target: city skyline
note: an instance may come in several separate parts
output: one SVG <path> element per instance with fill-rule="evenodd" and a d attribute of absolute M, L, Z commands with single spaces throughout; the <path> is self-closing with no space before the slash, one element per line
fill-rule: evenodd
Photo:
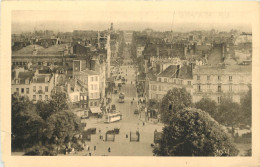
<path fill-rule="evenodd" d="M 183 11 L 151 12 L 110 12 L 106 11 L 100 12 L 66 11 L 14 11 L 12 14 L 12 33 L 18 33 L 39 30 L 51 30 L 65 32 L 70 32 L 74 30 L 106 30 L 112 21 L 116 30 L 126 30 L 139 31 L 150 28 L 156 31 L 166 31 L 183 32 L 195 30 L 205 30 L 216 29 L 220 31 L 228 31 L 232 29 L 237 29 L 244 31 L 251 32 L 250 14 L 246 14 L 242 12 L 203 12 L 195 11 L 191 12 Z M 128 18 L 124 19 L 121 18 Z"/>

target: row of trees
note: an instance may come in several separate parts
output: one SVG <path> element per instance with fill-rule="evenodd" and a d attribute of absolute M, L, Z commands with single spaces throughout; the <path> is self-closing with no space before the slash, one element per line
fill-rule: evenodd
<path fill-rule="evenodd" d="M 35 104 L 27 98 L 14 95 L 12 97 L 12 151 L 21 150 L 23 151 L 29 149 L 27 154 L 52 155 L 57 155 L 59 148 L 65 147 L 69 143 L 75 143 L 74 136 L 78 134 L 81 134 L 82 130 L 80 119 L 72 112 L 68 111 L 69 107 L 67 101 L 67 97 L 65 93 L 61 92 L 55 92 L 52 95 L 52 99 L 46 102 L 40 101 Z M 39 148 L 41 148 L 46 151 L 39 151 Z"/>
<path fill-rule="evenodd" d="M 191 95 L 183 88 L 174 88 L 169 90 L 162 100 L 160 109 L 162 122 L 166 125 L 163 129 L 162 138 L 153 151 L 155 155 L 162 156 L 235 156 L 239 153 L 233 142 L 232 137 L 224 130 L 223 125 L 230 126 L 236 126 L 238 122 L 248 125 L 251 125 L 251 88 L 249 91 L 242 99 L 240 105 L 227 98 L 223 99 L 220 105 L 218 105 L 213 101 L 207 98 L 203 98 L 200 102 L 193 104 Z"/>
<path fill-rule="evenodd" d="M 175 88 L 167 92 L 167 93 L 163 98 L 161 104 L 161 117 L 163 122 L 167 124 L 171 123 L 173 119 L 175 112 L 182 109 L 186 107 L 194 107 L 202 110 L 206 112 L 218 122 L 223 125 L 228 126 L 238 126 L 242 124 L 245 125 L 251 126 L 252 120 L 252 92 L 250 87 L 249 91 L 241 99 L 241 104 L 232 101 L 232 99 L 228 97 L 223 97 L 220 104 L 217 104 L 215 101 L 208 98 L 203 98 L 198 102 L 194 104 L 192 102 L 192 98 L 190 94 L 184 89 Z"/>

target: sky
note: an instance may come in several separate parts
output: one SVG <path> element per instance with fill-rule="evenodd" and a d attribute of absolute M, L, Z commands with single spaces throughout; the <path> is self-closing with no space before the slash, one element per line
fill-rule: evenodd
<path fill-rule="evenodd" d="M 49 29 L 56 31 L 89 30 L 104 30 L 109 28 L 112 21 L 115 29 L 124 30 L 141 30 L 149 28 L 159 31 L 167 31 L 171 30 L 176 31 L 185 31 L 207 29 L 211 29 L 213 28 L 222 30 L 237 29 L 241 29 L 245 31 L 251 31 L 251 26 L 250 19 L 251 15 L 245 12 L 209 11 L 211 10 L 206 11 L 174 10 L 162 11 L 158 10 L 144 11 L 77 11 L 74 10 L 68 11 L 32 10 L 17 11 L 12 11 L 12 32 L 16 33 L 24 31 L 42 30 Z"/>

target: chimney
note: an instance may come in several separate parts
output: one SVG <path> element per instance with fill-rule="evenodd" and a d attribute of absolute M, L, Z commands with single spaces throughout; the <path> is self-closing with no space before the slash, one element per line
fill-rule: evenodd
<path fill-rule="evenodd" d="M 221 44 L 222 52 L 222 57 L 224 61 L 225 55 L 225 44 L 223 44 L 225 43 Z"/>
<path fill-rule="evenodd" d="M 179 76 L 180 69 L 180 65 L 177 65 L 176 78 L 180 77 Z"/>
<path fill-rule="evenodd" d="M 193 70 L 194 66 L 193 68 L 193 63 L 190 63 L 190 68 L 191 74 L 193 74 Z"/>
<path fill-rule="evenodd" d="M 159 51 L 160 53 L 159 47 L 158 45 L 157 48 L 157 57 L 159 57 Z"/>

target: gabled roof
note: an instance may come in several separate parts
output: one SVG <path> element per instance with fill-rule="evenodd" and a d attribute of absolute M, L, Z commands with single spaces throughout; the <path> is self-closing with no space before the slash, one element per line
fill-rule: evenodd
<path fill-rule="evenodd" d="M 26 71 L 28 72 L 19 72 L 18 77 L 20 80 L 20 84 L 24 84 L 25 82 L 25 80 L 28 80 L 26 79 L 31 80 L 34 75 L 34 72 L 30 71 Z"/>
<path fill-rule="evenodd" d="M 158 77 L 171 77 L 176 73 L 177 69 L 177 65 L 170 65 L 170 66 L 165 69 L 165 70 L 158 74 Z"/>
<path fill-rule="evenodd" d="M 193 78 L 192 73 L 191 67 L 187 65 L 186 65 L 182 67 L 181 66 L 179 74 L 179 78 L 184 79 L 192 79 Z"/>

